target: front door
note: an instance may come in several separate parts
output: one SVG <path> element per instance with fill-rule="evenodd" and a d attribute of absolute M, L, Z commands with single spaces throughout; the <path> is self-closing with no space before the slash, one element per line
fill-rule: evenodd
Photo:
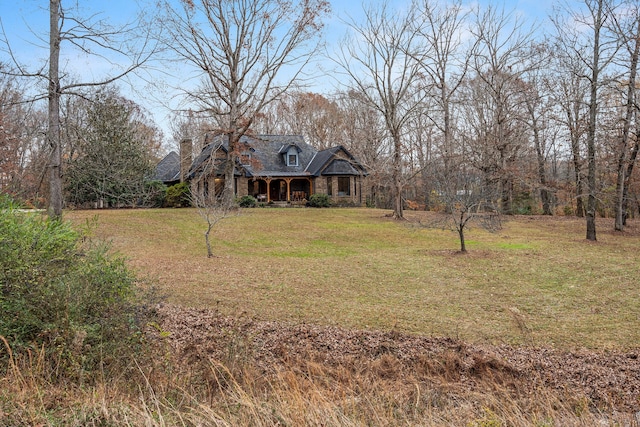
<path fill-rule="evenodd" d="M 270 192 L 270 201 L 286 201 L 287 199 L 286 195 L 287 189 L 287 183 L 283 180 L 274 180 L 270 182 L 269 190 Z"/>

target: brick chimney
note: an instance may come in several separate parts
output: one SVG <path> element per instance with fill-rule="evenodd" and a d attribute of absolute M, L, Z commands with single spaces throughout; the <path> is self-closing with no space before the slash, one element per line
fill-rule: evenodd
<path fill-rule="evenodd" d="M 193 153 L 193 143 L 191 138 L 185 138 L 180 141 L 180 183 L 185 181 L 193 160 L 192 157 Z"/>

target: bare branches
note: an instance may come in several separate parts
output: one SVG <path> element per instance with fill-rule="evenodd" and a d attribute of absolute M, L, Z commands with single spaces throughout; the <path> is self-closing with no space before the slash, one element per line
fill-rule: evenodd
<path fill-rule="evenodd" d="M 322 0 L 307 0 L 297 3 L 288 1 L 226 0 L 186 2 L 180 10 L 165 2 L 169 34 L 167 45 L 175 54 L 178 59 L 188 63 L 200 72 L 201 82 L 197 89 L 186 90 L 187 96 L 202 108 L 219 119 L 221 128 L 228 129 L 239 126 L 238 130 L 241 134 L 250 126 L 256 113 L 281 95 L 299 81 L 300 73 L 320 47 L 319 31 L 322 27 L 322 20 L 328 11 L 328 3 Z M 246 119 L 240 127 L 240 118 Z"/>
<path fill-rule="evenodd" d="M 128 75 L 144 65 L 156 51 L 156 46 L 151 41 L 150 27 L 140 36 L 142 26 L 129 24 L 119 27 L 110 27 L 97 14 L 84 19 L 74 15 L 64 7 L 61 0 L 49 0 L 49 25 L 48 44 L 49 52 L 47 64 L 38 70 L 29 72 L 28 67 L 21 64 L 12 49 L 3 28 L 4 43 L 12 61 L 13 76 L 27 78 L 37 78 L 46 83 L 46 92 L 37 93 L 33 96 L 33 100 L 48 98 L 48 125 L 47 138 L 52 152 L 49 166 L 50 176 L 49 180 L 50 188 L 49 213 L 51 217 L 57 218 L 61 217 L 63 204 L 62 181 L 60 100 L 63 95 L 75 95 L 80 88 L 103 86 L 111 83 Z M 69 77 L 60 65 L 61 51 L 66 44 L 83 54 L 101 58 L 119 70 L 105 77 L 81 82 L 62 83 Z M 129 64 L 121 68 L 121 61 L 126 58 Z M 138 44 L 130 42 L 134 39 Z"/>
<path fill-rule="evenodd" d="M 354 22 L 348 24 L 354 35 L 343 42 L 336 61 L 342 72 L 362 95 L 368 105 L 377 110 L 384 119 L 389 136 L 393 143 L 392 179 L 394 204 L 393 217 L 399 219 L 403 218 L 402 190 L 404 185 L 402 169 L 403 157 L 403 134 L 405 126 L 412 116 L 417 111 L 428 91 L 421 91 L 417 84 L 421 74 L 421 66 L 418 56 L 424 53 L 420 45 L 420 31 L 416 24 L 416 17 L 411 10 L 404 12 L 389 10 L 387 4 L 383 4 L 378 8 L 373 6 L 365 10 L 365 18 L 362 24 Z"/>
<path fill-rule="evenodd" d="M 225 190 L 223 195 L 231 200 L 235 193 L 233 176 L 237 144 L 241 136 L 246 133 L 262 110 L 296 84 L 303 69 L 318 50 L 323 17 L 329 12 L 329 3 L 325 0 L 303 0 L 299 2 L 284 0 L 199 0 L 183 2 L 181 9 L 169 1 L 164 2 L 168 32 L 167 46 L 181 63 L 185 62 L 197 70 L 202 82 L 196 89 L 185 89 L 188 98 L 217 121 L 220 129 L 229 135 L 225 176 Z"/>

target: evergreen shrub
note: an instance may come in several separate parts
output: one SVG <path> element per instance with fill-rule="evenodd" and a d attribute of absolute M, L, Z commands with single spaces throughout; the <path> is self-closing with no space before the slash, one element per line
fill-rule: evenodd
<path fill-rule="evenodd" d="M 323 207 L 327 207 L 331 206 L 331 201 L 328 195 L 326 194 L 322 194 L 318 193 L 310 196 L 308 203 L 308 206 L 313 207 L 321 208 Z"/>
<path fill-rule="evenodd" d="M 246 195 L 241 197 L 240 197 L 237 202 L 240 207 L 245 208 L 252 208 L 257 206 L 257 199 L 250 195 Z"/>
<path fill-rule="evenodd" d="M 121 258 L 111 255 L 105 244 L 92 244 L 85 234 L 75 231 L 69 223 L 58 220 L 51 220 L 38 213 L 20 211 L 12 200 L 0 196 L 0 335 L 6 339 L 15 356 L 44 352 L 45 360 L 55 363 L 55 372 L 67 379 L 74 378 L 85 379 L 126 357 L 140 340 L 135 320 L 135 279 Z M 0 347 L 0 359 L 8 356 L 8 349 Z"/>

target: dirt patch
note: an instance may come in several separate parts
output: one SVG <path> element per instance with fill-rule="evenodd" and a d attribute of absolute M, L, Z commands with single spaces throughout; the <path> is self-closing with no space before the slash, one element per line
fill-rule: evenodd
<path fill-rule="evenodd" d="M 301 361 L 313 362 L 327 367 L 369 372 L 381 378 L 408 379 L 430 384 L 444 384 L 482 393 L 487 391 L 487 386 L 510 390 L 513 394 L 534 396 L 541 390 L 552 390 L 560 395 L 583 396 L 595 407 L 627 412 L 640 411 L 640 350 L 620 351 L 591 351 L 587 350 L 565 351 L 547 348 L 477 345 L 447 338 L 417 336 L 393 332 L 351 330 L 337 327 L 258 321 L 252 319 L 223 317 L 214 310 L 194 309 L 162 304 L 155 309 L 159 325 L 149 329 L 149 335 L 159 340 L 166 340 L 179 358 L 189 363 L 210 360 L 230 361 L 245 360 L 266 373 L 292 366 L 299 366 Z"/>

